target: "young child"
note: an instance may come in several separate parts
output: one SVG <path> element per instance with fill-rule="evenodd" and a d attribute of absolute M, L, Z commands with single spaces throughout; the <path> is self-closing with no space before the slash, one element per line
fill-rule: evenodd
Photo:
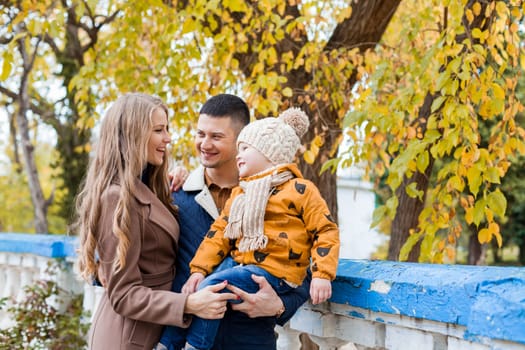
<path fill-rule="evenodd" d="M 327 205 L 314 184 L 303 178 L 297 166 L 292 163 L 301 144 L 299 139 L 307 130 L 309 122 L 305 113 L 296 107 L 285 111 L 277 118 L 267 118 L 250 123 L 240 133 L 237 140 L 238 149 L 237 164 L 239 169 L 240 183 L 233 191 L 220 217 L 214 222 L 190 264 L 192 274 L 183 288 L 183 293 L 192 293 L 218 281 L 225 281 L 249 292 L 256 292 L 259 287 L 251 278 L 252 274 L 264 276 L 279 295 L 283 294 L 300 285 L 305 277 L 309 266 L 313 275 L 309 295 L 315 305 L 331 297 L 331 281 L 335 278 L 340 244 L 338 227 L 331 217 Z M 188 331 L 186 349 L 208 349 L 212 347 L 220 320 L 208 320 L 195 317 Z"/>

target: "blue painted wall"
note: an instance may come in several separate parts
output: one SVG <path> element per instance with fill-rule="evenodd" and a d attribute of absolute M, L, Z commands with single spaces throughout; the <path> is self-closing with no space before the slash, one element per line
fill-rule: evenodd
<path fill-rule="evenodd" d="M 466 330 L 464 338 L 468 340 L 479 341 L 484 337 L 511 341 L 525 344 L 525 268 L 511 267 L 487 267 L 456 265 L 440 265 L 361 260 L 340 259 L 337 276 L 333 284 L 333 295 L 330 301 L 383 313 L 396 314 L 465 326 Z M 78 238 L 59 235 L 49 235 L 6 233 L 0 233 L 0 251 L 33 254 L 53 258 L 75 257 Z M 364 317 L 357 312 L 352 312 L 352 317 Z"/>
<path fill-rule="evenodd" d="M 382 261 L 354 260 L 341 260 L 339 264 L 337 278 L 333 285 L 332 302 L 346 304 L 378 312 L 403 315 L 465 326 L 467 330 L 463 337 L 468 340 L 479 341 L 479 337 L 484 337 L 508 340 L 525 344 L 525 268 L 513 267 L 484 267 L 478 266 L 423 264 Z"/>
<path fill-rule="evenodd" d="M 62 235 L 24 234 L 26 233 L 0 233 L 0 251 L 6 252 L 34 254 L 45 257 L 55 258 L 75 257 L 78 238 Z"/>

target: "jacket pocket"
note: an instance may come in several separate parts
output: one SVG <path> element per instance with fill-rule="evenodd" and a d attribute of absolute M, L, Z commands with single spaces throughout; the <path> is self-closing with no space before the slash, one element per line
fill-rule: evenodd
<path fill-rule="evenodd" d="M 175 267 L 173 266 L 167 271 L 162 272 L 153 274 L 142 274 L 143 284 L 144 286 L 152 288 L 153 287 L 157 287 L 172 282 L 175 276 Z"/>
<path fill-rule="evenodd" d="M 145 349 L 145 342 L 149 337 L 150 332 L 146 331 L 152 326 L 141 321 L 133 320 L 129 335 L 128 343 L 129 343 L 131 349 Z"/>

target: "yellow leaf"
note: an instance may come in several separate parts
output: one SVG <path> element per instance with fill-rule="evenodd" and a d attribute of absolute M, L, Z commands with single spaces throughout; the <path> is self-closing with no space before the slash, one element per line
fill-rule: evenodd
<path fill-rule="evenodd" d="M 457 176 L 453 176 L 448 180 L 447 185 L 451 187 L 451 189 L 458 190 L 456 191 L 462 192 L 464 188 L 464 182 L 461 177 Z"/>
<path fill-rule="evenodd" d="M 469 207 L 467 199 L 465 197 L 461 197 L 460 200 L 460 205 L 465 209 L 467 209 Z"/>
<path fill-rule="evenodd" d="M 504 195 L 501 191 L 497 190 L 495 191 L 490 193 L 487 197 L 487 203 L 490 208 L 500 217 L 504 217 L 507 205 L 507 201 Z"/>
<path fill-rule="evenodd" d="M 412 159 L 410 160 L 409 160 L 407 164 L 407 168 L 412 172 L 415 172 L 417 168 L 417 166 L 416 162 Z"/>
<path fill-rule="evenodd" d="M 480 38 L 482 35 L 481 30 L 478 28 L 474 28 L 472 31 L 472 36 L 475 38 Z"/>
<path fill-rule="evenodd" d="M 184 33 L 188 33 L 193 32 L 196 30 L 197 26 L 197 22 L 195 21 L 190 17 L 188 17 L 184 22 L 182 30 L 183 35 Z"/>
<path fill-rule="evenodd" d="M 316 157 L 319 153 L 319 149 L 320 150 L 318 146 L 314 143 L 312 141 L 310 149 L 314 154 Z"/>
<path fill-rule="evenodd" d="M 476 2 L 472 7 L 473 11 L 476 16 L 479 16 L 481 12 L 481 6 L 479 2 Z"/>
<path fill-rule="evenodd" d="M 479 243 L 483 244 L 485 243 L 489 243 L 491 239 L 491 235 L 490 231 L 486 228 L 482 228 L 478 233 L 478 239 Z"/>
<path fill-rule="evenodd" d="M 500 233 L 500 229 L 498 224 L 495 222 L 491 222 L 488 226 L 489 231 L 494 235 Z"/>
<path fill-rule="evenodd" d="M 447 98 L 447 96 L 438 96 L 432 103 L 431 108 L 431 112 L 435 112 L 443 103 Z"/>
<path fill-rule="evenodd" d="M 465 220 L 468 224 L 472 224 L 474 219 L 474 208 L 472 207 L 470 207 L 465 209 Z"/>
<path fill-rule="evenodd" d="M 246 12 L 247 10 L 247 6 L 245 1 L 233 0 L 228 0 L 230 1 L 225 1 L 224 0 L 223 5 L 228 8 L 233 12 Z"/>
<path fill-rule="evenodd" d="M 312 141 L 312 143 L 318 146 L 318 147 L 322 147 L 324 143 L 324 142 L 323 138 L 319 135 L 316 135 Z"/>
<path fill-rule="evenodd" d="M 496 4 L 496 11 L 500 17 L 506 17 L 509 11 L 504 1 L 498 1 Z"/>
<path fill-rule="evenodd" d="M 345 6 L 337 16 L 337 20 L 339 24 L 340 23 L 351 16 L 352 12 L 352 7 L 350 6 Z"/>
<path fill-rule="evenodd" d="M 489 208 L 485 208 L 484 211 L 488 222 L 493 222 L 494 220 L 492 209 L 491 211 Z"/>
<path fill-rule="evenodd" d="M 445 242 L 444 240 L 440 240 L 438 243 L 438 248 L 441 252 L 445 247 Z"/>
<path fill-rule="evenodd" d="M 373 138 L 374 144 L 378 145 L 376 146 L 381 146 L 383 143 L 385 139 L 385 136 L 382 134 L 376 133 Z"/>
<path fill-rule="evenodd" d="M 499 248 L 503 247 L 502 246 L 502 237 L 500 233 L 501 232 L 496 232 L 494 235 L 496 238 L 498 245 Z"/>
<path fill-rule="evenodd" d="M 420 173 L 424 173 L 428 166 L 430 161 L 428 151 L 423 151 L 417 158 L 416 162 L 417 164 L 417 168 Z"/>
<path fill-rule="evenodd" d="M 495 97 L 502 100 L 505 99 L 505 93 L 503 89 L 499 85 L 494 83 L 493 85 L 492 83 L 492 87 L 494 94 Z"/>
<path fill-rule="evenodd" d="M 486 170 L 483 177 L 484 179 L 485 180 L 489 182 L 498 184 L 501 182 L 500 179 L 500 173 L 498 168 L 496 167 L 491 167 L 487 169 Z"/>
<path fill-rule="evenodd" d="M 313 152 L 309 150 L 308 150 L 304 152 L 303 157 L 305 161 L 309 164 L 313 164 L 315 160 L 315 156 Z"/>
<path fill-rule="evenodd" d="M 0 81 L 2 81 L 6 80 L 9 76 L 11 72 L 12 66 L 11 64 L 12 60 L 12 55 L 8 53 L 5 53 L 3 59 L 2 70 L 0 76 Z"/>
<path fill-rule="evenodd" d="M 406 186 L 406 192 L 409 197 L 414 198 L 418 197 L 417 198 L 421 199 L 424 193 L 423 191 L 417 189 L 417 184 L 416 182 L 412 182 L 410 185 Z"/>
<path fill-rule="evenodd" d="M 465 14 L 468 21 L 468 23 L 472 23 L 474 19 L 474 16 L 471 10 L 469 9 L 467 9 Z"/>
<path fill-rule="evenodd" d="M 252 71 L 252 75 L 254 75 L 254 76 L 264 72 L 264 65 L 263 63 L 259 61 L 254 66 Z"/>
<path fill-rule="evenodd" d="M 292 97 L 293 95 L 293 90 L 289 87 L 287 87 L 283 89 L 282 94 L 283 96 L 288 97 Z"/>
<path fill-rule="evenodd" d="M 472 194 L 477 195 L 480 186 L 482 181 L 480 174 L 480 172 L 477 168 L 473 167 L 470 167 L 467 172 L 467 176 L 469 188 Z"/>

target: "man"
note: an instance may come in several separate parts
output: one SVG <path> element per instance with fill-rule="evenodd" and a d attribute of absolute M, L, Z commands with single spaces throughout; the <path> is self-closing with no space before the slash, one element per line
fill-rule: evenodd
<path fill-rule="evenodd" d="M 201 108 L 195 138 L 195 146 L 202 165 L 191 173 L 180 190 L 173 193 L 174 203 L 179 206 L 179 222 L 180 228 L 179 251 L 177 258 L 177 271 L 174 283 L 174 290 L 180 290 L 190 274 L 189 264 L 208 229 L 220 213 L 233 188 L 237 185 L 239 176 L 235 158 L 237 153 L 236 140 L 242 128 L 249 123 L 249 110 L 245 102 L 237 96 L 226 94 L 220 94 L 209 99 Z M 293 292 L 280 298 L 264 278 L 259 276 L 253 276 L 254 281 L 260 285 L 260 291 L 254 294 L 249 294 L 231 285 L 230 289 L 242 298 L 242 303 L 232 305 L 225 315 L 215 341 L 214 350 L 270 350 L 276 348 L 276 340 L 274 331 L 275 323 L 282 325 L 288 321 L 299 307 L 308 299 L 310 278 L 304 284 Z M 172 340 L 172 345 L 168 349 L 177 349 L 184 346 L 184 339 Z M 168 337 L 166 331 L 161 341 L 165 346 Z"/>

